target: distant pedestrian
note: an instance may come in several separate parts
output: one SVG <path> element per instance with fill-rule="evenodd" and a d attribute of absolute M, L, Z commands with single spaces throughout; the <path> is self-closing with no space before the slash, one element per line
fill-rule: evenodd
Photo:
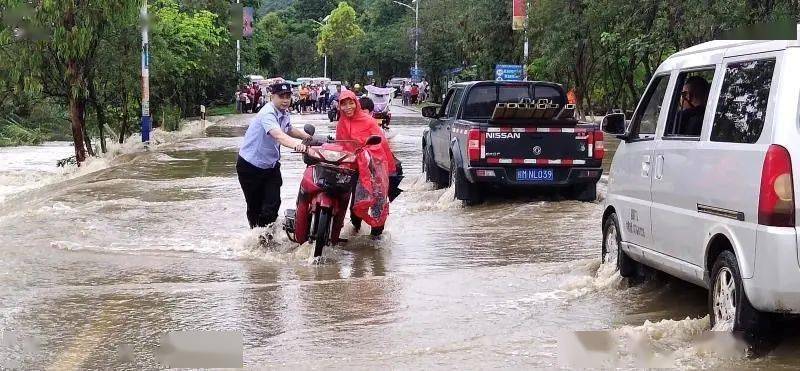
<path fill-rule="evenodd" d="M 328 87 L 327 85 L 322 87 L 320 92 L 318 96 L 318 106 L 320 113 L 324 113 L 327 111 L 328 107 L 328 103 L 329 93 Z"/>
<path fill-rule="evenodd" d="M 310 93 L 308 87 L 305 85 L 303 85 L 300 90 L 299 95 L 300 93 L 300 114 L 304 113 L 307 109 L 309 100 L 309 95 Z"/>
<path fill-rule="evenodd" d="M 410 92 L 411 100 L 411 104 L 416 104 L 419 96 L 419 88 L 417 84 L 413 84 Z"/>
<path fill-rule="evenodd" d="M 402 89 L 403 104 L 404 106 L 408 106 L 410 102 L 411 92 L 411 88 L 410 83 L 403 82 Z"/>
<path fill-rule="evenodd" d="M 242 113 L 242 107 L 240 99 L 240 91 L 237 89 L 234 94 L 234 99 L 236 108 L 235 112 L 238 114 Z"/>
<path fill-rule="evenodd" d="M 248 86 L 246 91 L 247 97 L 248 111 L 251 112 L 255 113 L 255 89 L 253 85 L 252 84 Z"/>
<path fill-rule="evenodd" d="M 253 85 L 254 91 L 254 105 L 253 112 L 256 113 L 260 109 L 263 104 L 262 95 L 260 88 L 255 84 Z"/>
<path fill-rule="evenodd" d="M 420 102 L 424 102 L 427 101 L 428 97 L 428 84 L 427 80 L 423 78 L 421 82 L 419 84 L 419 89 L 420 99 L 419 97 Z"/>
<path fill-rule="evenodd" d="M 317 107 L 318 101 L 319 91 L 317 86 L 312 86 L 311 90 L 310 91 L 310 104 L 312 112 L 316 112 L 318 111 Z"/>
<path fill-rule="evenodd" d="M 292 103 L 291 107 L 294 112 L 299 113 L 300 113 L 300 93 L 299 95 L 300 90 L 299 87 L 294 87 L 292 90 Z"/>

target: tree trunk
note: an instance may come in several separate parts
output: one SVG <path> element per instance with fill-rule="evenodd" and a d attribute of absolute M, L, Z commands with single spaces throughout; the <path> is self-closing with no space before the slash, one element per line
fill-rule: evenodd
<path fill-rule="evenodd" d="M 74 57 L 67 60 L 66 79 L 68 86 L 69 109 L 73 139 L 75 149 L 76 163 L 79 167 L 86 159 L 85 133 L 84 126 L 84 119 L 85 101 L 80 87 L 82 86 L 83 75 L 81 67 L 78 61 Z M 65 14 L 63 26 L 68 30 L 75 26 L 75 10 L 69 7 Z"/>
<path fill-rule="evenodd" d="M 123 100 L 122 121 L 119 136 L 119 143 L 123 145 L 128 129 L 129 121 L 128 100 L 129 96 L 127 92 L 123 96 Z"/>
<path fill-rule="evenodd" d="M 69 103 L 69 107 L 71 122 L 71 126 L 73 137 L 73 141 L 75 149 L 76 161 L 79 167 L 86 158 L 86 148 L 84 142 L 84 135 L 82 113 L 83 108 L 77 97 L 70 96 Z"/>
<path fill-rule="evenodd" d="M 105 137 L 105 132 L 104 128 L 106 123 L 105 112 L 103 106 L 99 102 L 97 98 L 96 91 L 93 78 L 88 83 L 89 96 L 93 107 L 95 111 L 96 115 L 100 138 L 101 148 L 102 153 L 106 153 L 107 149 Z"/>
<path fill-rule="evenodd" d="M 86 150 L 88 155 L 94 157 L 96 156 L 93 146 L 92 147 L 91 137 L 87 131 L 87 127 L 85 123 L 85 116 L 86 100 L 82 98 L 81 102 L 82 110 L 82 117 L 83 125 L 82 123 L 84 142 L 85 140 Z"/>

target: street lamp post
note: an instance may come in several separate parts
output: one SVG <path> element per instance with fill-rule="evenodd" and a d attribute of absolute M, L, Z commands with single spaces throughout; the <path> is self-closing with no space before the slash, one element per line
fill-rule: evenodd
<path fill-rule="evenodd" d="M 419 37 L 419 0 L 412 0 L 415 4 L 415 69 L 418 70 L 418 59 Z"/>
<path fill-rule="evenodd" d="M 321 26 L 322 27 L 326 24 L 322 23 L 323 22 L 327 23 L 330 17 L 330 15 L 329 15 L 324 18 L 323 17 L 322 22 L 313 19 L 308 19 L 315 23 Z M 323 77 L 327 79 L 327 53 L 323 53 L 324 61 L 324 70 Z"/>
<path fill-rule="evenodd" d="M 236 43 L 236 69 L 237 75 L 239 74 L 241 69 L 240 56 L 241 47 L 240 44 L 240 40 L 241 39 L 237 38 Z M 240 0 L 236 0 L 236 4 L 240 4 Z"/>
<path fill-rule="evenodd" d="M 394 0 L 392 1 L 397 4 L 405 7 L 411 9 L 415 13 L 414 46 L 414 67 L 417 71 L 419 67 L 418 60 L 419 36 L 419 0 L 412 0 L 413 3 L 415 3 L 415 7 L 411 7 L 410 5 Z"/>
<path fill-rule="evenodd" d="M 527 67 L 529 59 L 529 20 L 528 22 L 529 17 L 530 5 L 529 0 L 525 0 L 525 9 L 524 32 L 524 39 L 523 62 L 523 69 L 522 73 L 524 82 L 528 80 Z"/>

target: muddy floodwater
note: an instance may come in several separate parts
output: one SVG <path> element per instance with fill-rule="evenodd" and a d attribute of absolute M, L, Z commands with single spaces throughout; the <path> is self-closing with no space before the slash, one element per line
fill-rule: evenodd
<path fill-rule="evenodd" d="M 800 337 L 788 337 L 768 355 L 754 360 L 720 350 L 709 339 L 705 290 L 673 279 L 656 277 L 633 287 L 600 263 L 602 201 L 587 203 L 560 200 L 555 196 L 517 196 L 514 200 L 491 199 L 481 206 L 465 208 L 452 200 L 453 190 L 434 190 L 420 173 L 422 117 L 397 117 L 390 145 L 402 161 L 407 176 L 402 186 L 406 191 L 392 205 L 386 233 L 378 242 L 346 225 L 344 233 L 351 240 L 344 246 L 325 250 L 325 264 L 310 263 L 311 247 L 294 245 L 278 230 L 276 242 L 266 250 L 258 245 L 258 235 L 271 231 L 247 229 L 244 199 L 235 174 L 236 155 L 249 115 L 217 120 L 202 135 L 159 145 L 149 151 L 120 155 L 92 173 L 60 178 L 31 190 L 25 184 L 47 178 L 54 160 L 69 155 L 69 146 L 9 148 L 2 153 L 18 165 L 0 165 L 0 180 L 8 181 L 0 206 L 0 366 L 33 369 L 113 368 L 130 370 L 163 368 L 161 336 L 186 331 L 240 333 L 240 359 L 247 368 L 469 368 L 549 368 L 561 366 L 680 367 L 799 367 Z M 303 166 L 300 156 L 284 151 L 282 209 L 293 207 Z M 313 123 L 320 134 L 330 132 L 329 123 L 320 115 L 293 116 L 294 125 Z M 569 344 L 582 336 L 593 337 L 597 346 L 581 356 Z M 606 190 L 604 181 L 599 186 L 601 200 Z"/>

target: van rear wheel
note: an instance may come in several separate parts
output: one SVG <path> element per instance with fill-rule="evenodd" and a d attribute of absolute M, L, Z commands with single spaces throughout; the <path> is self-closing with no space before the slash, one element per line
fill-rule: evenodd
<path fill-rule="evenodd" d="M 618 220 L 616 213 L 612 213 L 604 220 L 602 252 L 601 261 L 604 264 L 610 264 L 615 265 L 621 276 L 626 278 L 634 276 L 636 272 L 637 262 L 630 258 L 621 248 L 621 237 Z"/>
<path fill-rule="evenodd" d="M 715 331 L 738 332 L 744 333 L 746 337 L 750 338 L 765 326 L 767 320 L 766 315 L 753 308 L 744 291 L 736 255 L 727 249 L 718 256 L 712 270 L 711 283 L 708 300 L 711 328 Z"/>

